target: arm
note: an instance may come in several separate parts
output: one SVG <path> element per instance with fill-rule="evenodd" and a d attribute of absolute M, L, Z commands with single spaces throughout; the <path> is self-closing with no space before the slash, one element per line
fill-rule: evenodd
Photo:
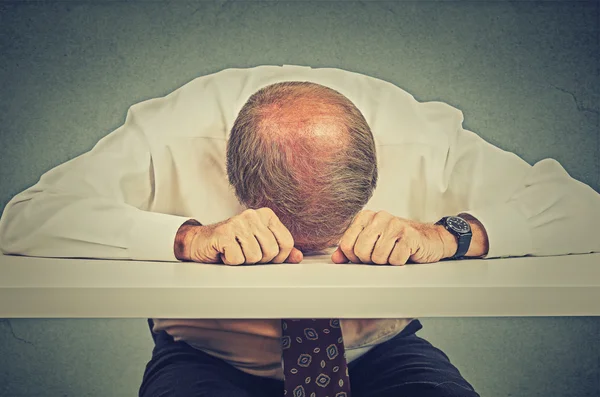
<path fill-rule="evenodd" d="M 154 197 L 153 178 L 153 168 L 151 151 L 140 121 L 149 118 L 156 110 L 156 99 L 133 106 L 128 113 L 125 124 L 101 140 L 91 151 L 57 167 L 43 175 L 37 184 L 14 197 L 7 205 L 0 221 L 0 248 L 3 253 L 37 256 L 64 257 L 82 257 L 151 260 L 176 260 L 173 250 L 174 238 L 178 229 L 188 218 L 147 211 Z"/>
<path fill-rule="evenodd" d="M 475 134 L 459 126 L 450 137 L 450 143 L 446 158 L 444 171 L 448 188 L 444 200 L 464 209 L 463 213 L 469 214 L 483 226 L 489 241 L 488 257 L 535 255 L 540 256 L 595 252 L 600 251 L 600 241 L 595 231 L 600 221 L 600 195 L 588 186 L 570 177 L 559 163 L 551 159 L 542 160 L 532 166 L 513 154 L 494 147 Z"/>
<path fill-rule="evenodd" d="M 556 160 L 546 159 L 531 166 L 517 156 L 491 145 L 475 134 L 462 128 L 462 113 L 456 109 L 438 102 L 418 104 L 416 110 L 435 127 L 428 131 L 425 124 L 423 135 L 417 137 L 427 148 L 428 177 L 425 181 L 432 204 L 429 211 L 432 216 L 460 215 L 470 223 L 474 235 L 466 257 L 497 257 L 535 255 L 554 255 L 595 252 L 600 251 L 600 241 L 595 230 L 600 222 L 600 195 L 588 186 L 571 178 Z M 366 210 L 358 214 L 341 240 L 332 260 L 337 263 L 354 262 L 401 265 L 410 260 L 417 263 L 434 262 L 453 256 L 457 249 L 457 239 L 442 226 L 400 218 L 384 211 L 375 212 Z"/>

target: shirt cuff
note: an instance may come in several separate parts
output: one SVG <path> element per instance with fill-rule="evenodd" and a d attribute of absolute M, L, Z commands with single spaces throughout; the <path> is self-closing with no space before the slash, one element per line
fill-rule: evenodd
<path fill-rule="evenodd" d="M 526 218 L 519 209 L 509 203 L 502 204 L 463 212 L 475 217 L 485 228 L 488 238 L 489 247 L 488 254 L 483 257 L 487 258 L 494 258 L 514 256 L 524 256 L 532 253 L 532 241 L 529 226 Z"/>
<path fill-rule="evenodd" d="M 131 259 L 138 260 L 165 261 L 180 262 L 175 256 L 174 249 L 175 237 L 179 228 L 187 221 L 192 218 L 140 210 L 136 211 L 135 218 L 131 220 L 132 226 L 130 231 L 129 248 L 129 255 Z"/>

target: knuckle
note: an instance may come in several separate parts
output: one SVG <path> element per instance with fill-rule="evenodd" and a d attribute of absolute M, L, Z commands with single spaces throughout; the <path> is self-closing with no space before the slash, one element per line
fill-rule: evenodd
<path fill-rule="evenodd" d="M 389 225 L 390 227 L 396 229 L 401 229 L 404 224 L 404 223 L 401 219 L 397 217 L 394 217 L 390 220 Z"/>
<path fill-rule="evenodd" d="M 380 218 L 386 218 L 391 217 L 391 214 L 388 212 L 384 210 L 382 210 L 375 213 L 375 217 Z"/>
<path fill-rule="evenodd" d="M 263 254 L 262 260 L 270 261 L 271 260 L 277 256 L 279 252 L 279 249 L 275 247 L 269 247 L 264 249 Z"/>
<path fill-rule="evenodd" d="M 401 259 L 394 258 L 390 258 L 389 264 L 391 265 L 398 266 L 403 266 L 405 263 L 400 260 Z"/>
<path fill-rule="evenodd" d="M 272 261 L 276 256 L 276 255 L 266 255 L 261 258 L 260 263 L 268 263 Z"/>
<path fill-rule="evenodd" d="M 245 218 L 248 219 L 249 219 L 253 218 L 257 216 L 257 210 L 251 209 L 245 209 L 240 215 Z"/>
<path fill-rule="evenodd" d="M 264 257 L 257 263 L 272 263 L 272 261 L 275 257 L 276 256 L 272 256 L 270 257 Z"/>
<path fill-rule="evenodd" d="M 371 259 L 374 263 L 379 264 L 386 264 L 388 261 L 388 255 L 386 255 L 382 252 L 374 252 L 372 255 Z"/>
<path fill-rule="evenodd" d="M 362 210 L 356 215 L 353 221 L 353 223 L 356 223 L 361 222 L 366 219 L 371 219 L 375 214 L 375 212 L 371 210 Z"/>
<path fill-rule="evenodd" d="M 226 222 L 221 226 L 228 227 L 236 227 L 244 223 L 242 214 L 239 215 L 231 218 Z"/>
<path fill-rule="evenodd" d="M 280 243 L 279 250 L 281 252 L 285 252 L 289 253 L 289 251 L 291 251 L 294 246 L 294 244 L 293 240 L 291 241 L 283 241 Z"/>
<path fill-rule="evenodd" d="M 236 266 L 241 264 L 244 262 L 243 257 L 244 256 L 240 257 L 239 255 L 225 255 L 223 259 L 223 262 L 228 265 Z"/>
<path fill-rule="evenodd" d="M 262 253 L 253 252 L 251 253 L 247 253 L 246 256 L 246 263 L 256 263 L 262 260 Z"/>
<path fill-rule="evenodd" d="M 373 262 L 373 263 L 382 265 L 387 263 L 387 260 L 381 256 L 377 256 L 373 255 L 371 259 Z"/>
<path fill-rule="evenodd" d="M 231 225 L 235 229 L 234 231 L 238 234 L 243 234 L 245 235 L 249 233 L 252 228 L 252 222 L 251 218 L 241 218 Z"/>
<path fill-rule="evenodd" d="M 343 253 L 353 253 L 354 249 L 353 245 L 352 244 L 345 241 L 342 241 L 339 246 Z"/>
<path fill-rule="evenodd" d="M 275 216 L 275 214 L 273 210 L 271 208 L 267 207 L 263 207 L 259 209 L 256 211 L 262 214 L 266 215 L 270 217 Z"/>
<path fill-rule="evenodd" d="M 280 247 L 279 253 L 283 255 L 284 253 L 286 258 L 291 253 L 295 246 L 294 244 L 290 244 L 282 247 Z"/>

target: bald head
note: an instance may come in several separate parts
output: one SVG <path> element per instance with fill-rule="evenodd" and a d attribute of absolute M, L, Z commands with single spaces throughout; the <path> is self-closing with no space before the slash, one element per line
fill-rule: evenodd
<path fill-rule="evenodd" d="M 258 113 L 259 121 L 259 128 L 257 132 L 263 134 L 264 139 L 283 144 L 294 145 L 298 143 L 306 143 L 318 147 L 322 145 L 327 147 L 322 149 L 336 149 L 339 145 L 335 144 L 334 140 L 343 138 L 346 143 L 347 131 L 343 122 L 344 115 L 339 107 L 327 102 L 327 98 L 322 98 L 312 93 L 306 93 L 304 97 L 297 98 L 293 96 L 287 101 L 283 97 L 277 102 L 262 107 Z"/>
<path fill-rule="evenodd" d="M 305 251 L 317 250 L 336 244 L 353 217 L 366 203 L 371 196 L 376 183 L 377 173 L 374 142 L 370 129 L 359 110 L 343 95 L 331 89 L 317 84 L 304 82 L 284 82 L 265 87 L 250 97 L 240 112 L 233 126 L 227 148 L 227 165 L 228 177 L 240 202 L 249 208 L 269 207 L 275 212 L 294 237 L 297 247 Z"/>

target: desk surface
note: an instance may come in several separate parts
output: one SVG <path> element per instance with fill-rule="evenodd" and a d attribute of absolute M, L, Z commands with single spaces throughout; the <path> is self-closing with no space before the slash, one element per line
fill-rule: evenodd
<path fill-rule="evenodd" d="M 300 264 L 278 264 L 235 266 L 185 263 L 43 258 L 0 256 L 0 317 L 52 317 L 69 318 L 76 317 L 249 318 L 324 317 L 361 318 L 484 316 L 563 316 L 600 315 L 600 254 L 534 257 L 482 260 L 447 261 L 438 263 L 392 266 L 333 264 L 327 256 L 308 257 Z"/>

